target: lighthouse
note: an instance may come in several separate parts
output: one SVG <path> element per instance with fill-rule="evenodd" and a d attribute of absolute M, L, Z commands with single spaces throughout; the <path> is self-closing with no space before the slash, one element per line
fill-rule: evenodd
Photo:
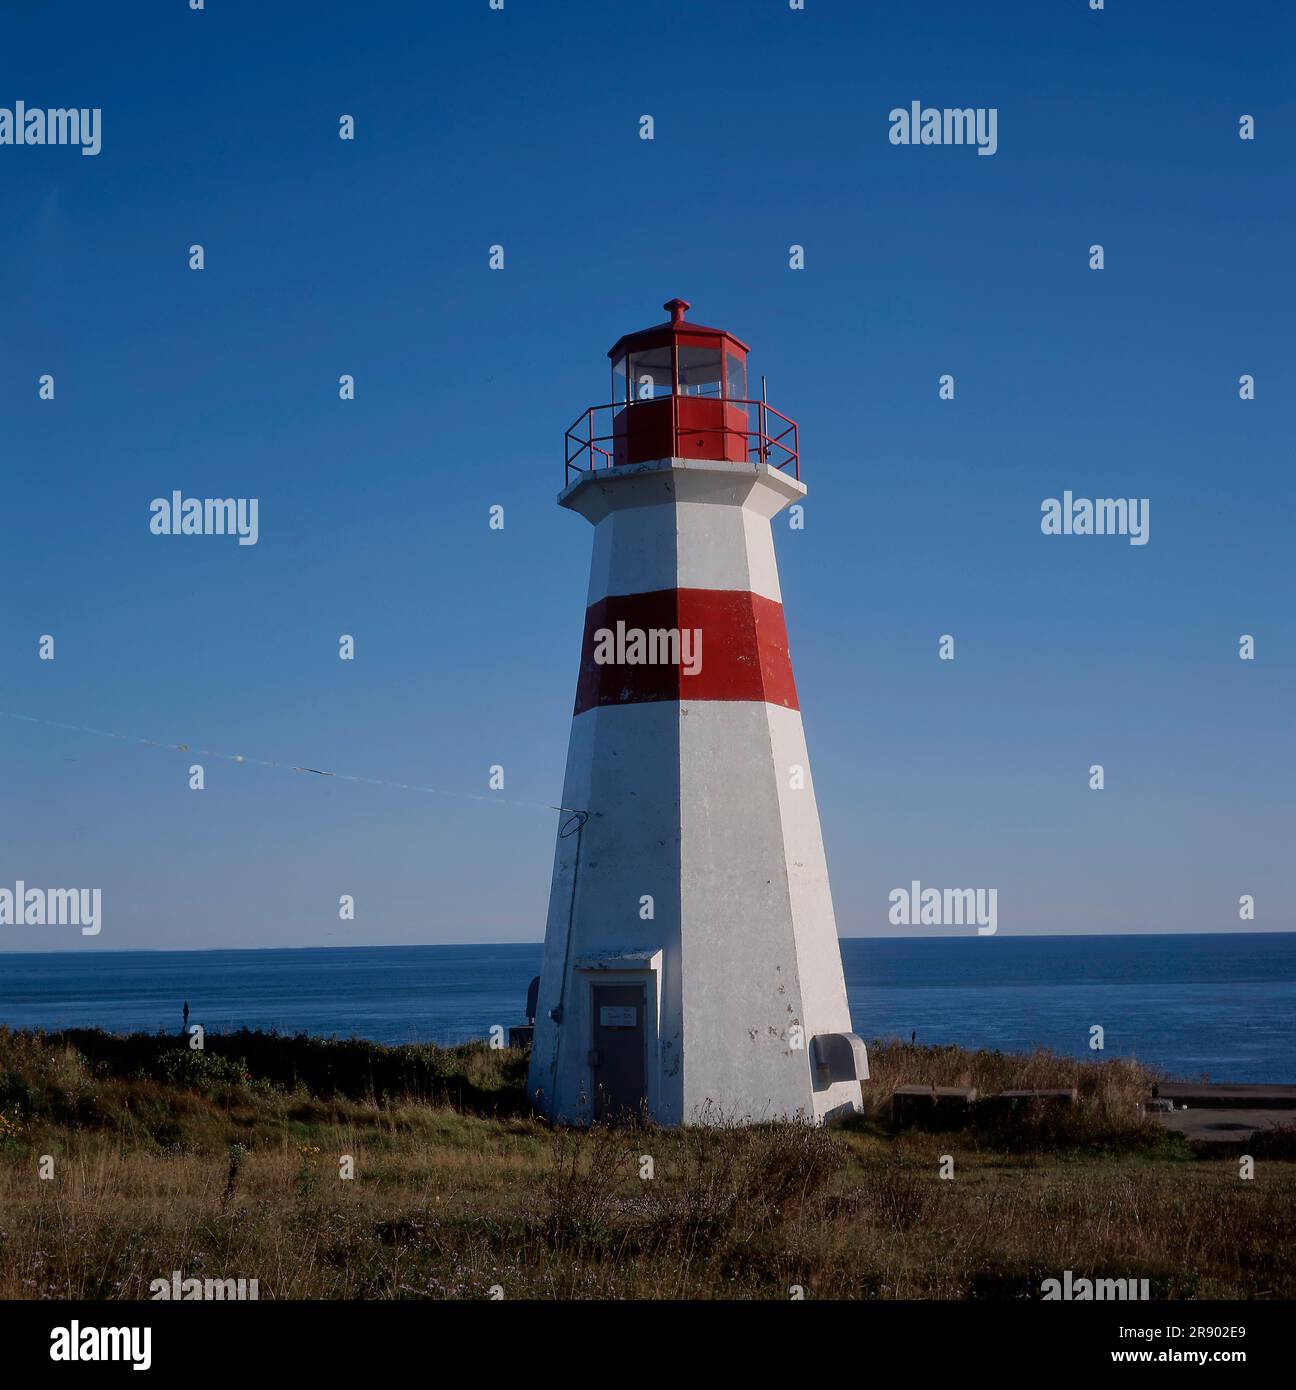
<path fill-rule="evenodd" d="M 803 497 L 796 424 L 747 390 L 747 346 L 731 334 L 686 320 L 687 301 L 671 299 L 668 322 L 621 337 L 610 351 L 612 402 L 586 409 L 567 433 L 567 481 L 557 501 L 593 525 L 593 553 L 527 1085 L 539 1108 L 554 1120 L 574 1124 L 647 1120 L 668 1125 L 749 1123 L 799 1117 L 814 1121 L 859 1109 L 868 1064 L 862 1040 L 852 1032 L 822 837 L 787 638 L 771 526 L 774 516 Z"/>

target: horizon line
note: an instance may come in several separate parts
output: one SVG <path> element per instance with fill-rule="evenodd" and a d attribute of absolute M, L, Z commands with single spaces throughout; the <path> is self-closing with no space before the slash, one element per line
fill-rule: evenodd
<path fill-rule="evenodd" d="M 16 947 L 0 949 L 0 956 L 15 955 L 139 954 L 330 950 L 432 949 L 507 946 L 544 948 L 543 938 L 527 941 L 396 942 L 328 945 L 206 946 L 64 947 L 60 948 Z M 998 938 L 1041 940 L 1142 939 L 1153 937 L 1238 937 L 1296 935 L 1294 929 L 1251 930 L 1246 932 L 1159 930 L 1132 932 L 1027 933 L 994 933 Z M 925 941 L 940 942 L 981 940 L 980 936 L 933 935 L 915 936 L 854 934 L 838 937 L 839 941 Z"/>

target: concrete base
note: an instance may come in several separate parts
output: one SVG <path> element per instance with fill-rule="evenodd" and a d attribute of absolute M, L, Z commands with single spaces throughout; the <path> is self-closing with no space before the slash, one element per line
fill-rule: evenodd
<path fill-rule="evenodd" d="M 1261 1110 L 1296 1110 L 1296 1086 L 1232 1083 L 1163 1082 L 1153 1088 L 1154 1097 L 1171 1100 L 1177 1110 L 1186 1105 L 1189 1109 L 1214 1108 Z"/>
<path fill-rule="evenodd" d="M 1147 1108 L 1164 1127 L 1195 1143 L 1243 1143 L 1265 1130 L 1296 1126 L 1296 1086 L 1231 1083 L 1164 1082 L 1157 1085 Z"/>
<path fill-rule="evenodd" d="M 1296 1126 L 1296 1114 L 1266 1109 L 1236 1109 L 1210 1107 L 1159 1113 L 1154 1116 L 1163 1127 L 1195 1143 L 1231 1143 L 1246 1142 L 1264 1130 Z"/>
<path fill-rule="evenodd" d="M 982 1099 L 976 1106 L 978 1119 L 994 1121 L 1035 1111 L 1055 1112 L 1072 1107 L 1079 1097 L 1076 1088 L 1059 1088 L 1055 1089 L 1034 1089 L 1005 1091 Z"/>

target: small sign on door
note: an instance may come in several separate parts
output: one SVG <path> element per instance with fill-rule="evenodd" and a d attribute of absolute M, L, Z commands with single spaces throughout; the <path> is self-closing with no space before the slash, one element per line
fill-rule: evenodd
<path fill-rule="evenodd" d="M 633 1028 L 637 1026 L 637 1007 L 631 1006 L 601 1006 L 599 1012 L 599 1018 L 600 1026 L 608 1028 Z"/>

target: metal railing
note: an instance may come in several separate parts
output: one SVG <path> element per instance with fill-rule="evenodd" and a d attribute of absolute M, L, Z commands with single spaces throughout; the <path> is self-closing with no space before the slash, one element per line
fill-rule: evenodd
<path fill-rule="evenodd" d="M 741 438 L 746 461 L 766 463 L 779 470 L 790 469 L 799 481 L 799 452 L 797 423 L 762 400 L 724 400 L 723 405 L 743 409 L 748 427 L 740 429 L 729 423 L 706 425 L 680 421 L 679 401 L 699 398 L 671 395 L 670 435 L 674 443 L 671 456 L 680 456 L 679 441 L 682 436 L 718 435 L 715 459 L 725 461 L 730 438 Z M 665 432 L 657 418 L 648 420 L 641 431 L 634 431 L 634 410 L 658 403 L 660 399 L 628 404 L 616 402 L 586 408 L 565 432 L 565 481 L 570 483 L 572 474 L 614 466 L 615 450 L 624 449 L 636 438 Z M 619 434 L 614 431 L 614 420 L 626 414 L 625 425 Z M 753 407 L 755 411 L 755 427 L 751 428 Z M 606 431 L 600 431 L 606 418 Z"/>

